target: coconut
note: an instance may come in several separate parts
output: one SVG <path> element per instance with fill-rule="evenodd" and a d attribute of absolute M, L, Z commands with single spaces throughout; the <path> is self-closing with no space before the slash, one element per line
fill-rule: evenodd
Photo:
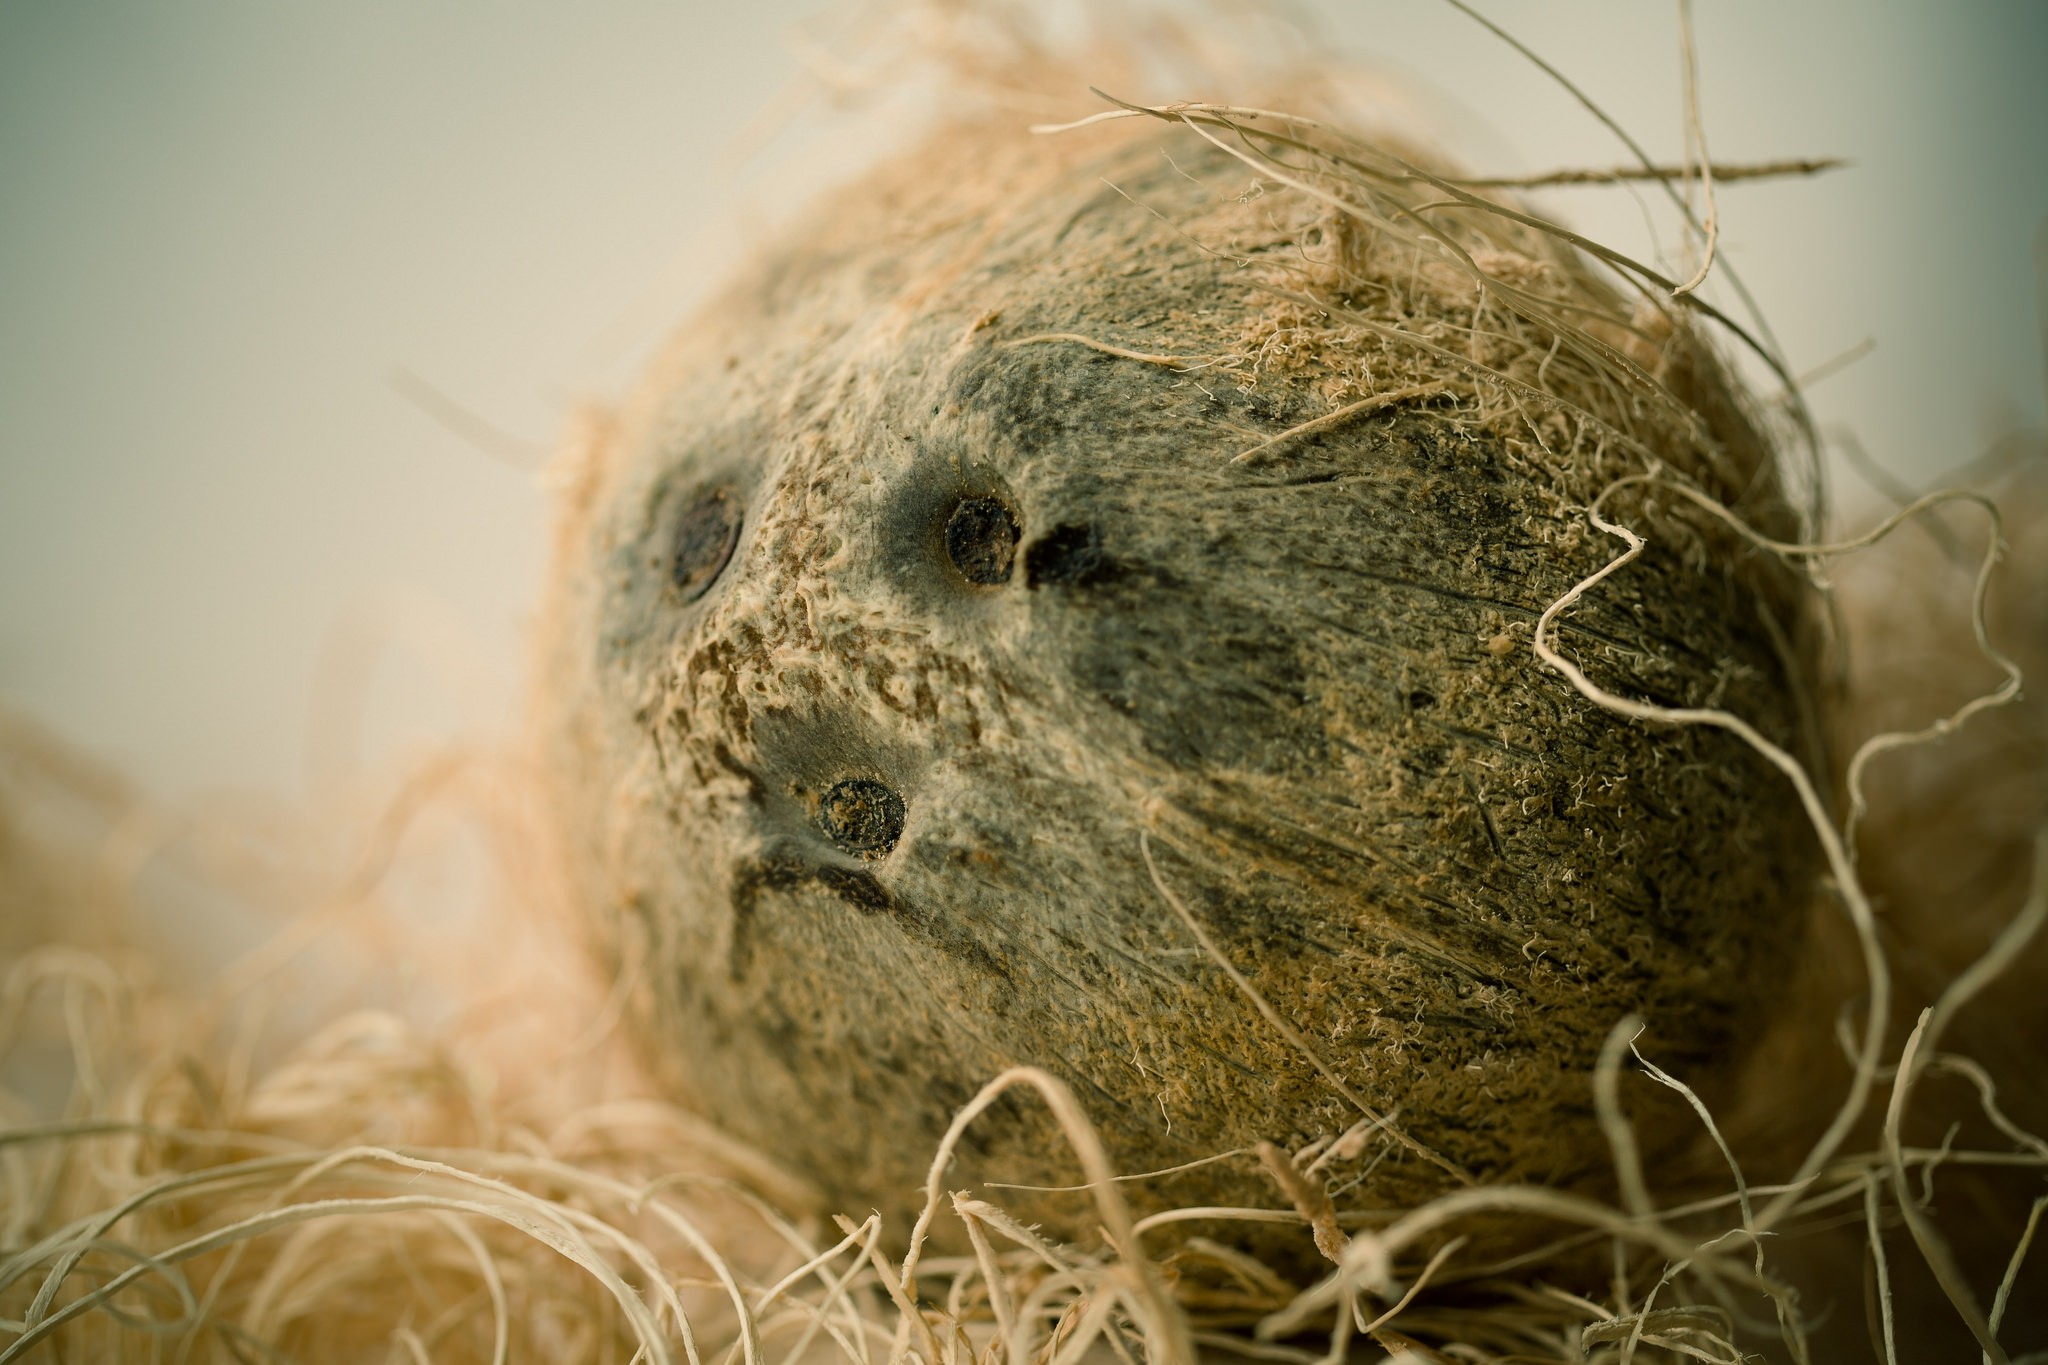
<path fill-rule="evenodd" d="M 683 328 L 629 404 L 595 426 L 570 475 L 543 660 L 557 809 L 588 928 L 628 994 L 632 1033 L 670 1090 L 819 1181 L 837 1207 L 881 1209 L 900 1238 L 948 1124 L 992 1076 L 1029 1065 L 1070 1087 L 1121 1171 L 1138 1210 L 1331 1200 L 1341 1219 L 1479 1182 L 1577 1182 L 1611 1170 L 1587 1080 L 1616 1022 L 1637 1015 L 1660 1062 L 1712 1103 L 1768 1013 L 1814 898 L 1810 833 L 1785 778 L 1723 730 L 1661 726 L 1598 708 L 1538 656 L 1543 643 L 1609 691 L 1668 707 L 1723 706 L 1781 745 L 1800 746 L 1808 630 L 1804 583 L 1701 509 L 1708 502 L 1780 537 L 1798 525 L 1768 441 L 1667 282 L 1609 275 L 1551 226 L 1461 187 L 1415 150 L 1269 114 L 1186 107 L 1044 135 L 1005 119 L 963 122 L 840 192 Z M 1091 1238 L 1098 1217 L 1084 1189 L 1081 1169 L 1047 1108 L 1012 1090 L 958 1142 L 947 1183 L 1005 1182 L 1004 1206 L 1063 1237 Z M 1600 505 L 1648 540 L 1642 555 L 1559 614 L 1545 612 L 1621 548 L 1586 515 Z M 1641 1109 L 1642 1143 L 1668 1150 L 1689 1113 Z"/>
<path fill-rule="evenodd" d="M 2040 461 L 2008 490 L 2016 578 L 1990 582 L 2001 547 L 1991 502 L 1950 489 L 1837 546 L 1795 545 L 1797 497 L 1673 283 L 1490 198 L 1415 151 L 1253 111 L 1177 105 L 1047 139 L 1002 122 L 961 125 L 839 196 L 679 338 L 632 405 L 595 423 L 573 462 L 541 669 L 554 771 L 541 815 L 523 754 L 428 762 L 395 792 L 339 886 L 303 844 L 258 821 L 169 810 L 0 709 L 0 1359 L 863 1360 L 1033 1360 L 1350 1359 L 1369 1341 L 1394 1359 L 1852 1358 L 2035 1359 L 2043 1115 L 2044 715 L 2018 688 L 2048 639 Z M 281 933 L 207 983 L 176 983 L 150 925 L 186 926 L 198 893 L 278 913 Z M 1843 569 L 1829 691 L 1808 706 L 1810 586 L 1783 564 L 1837 565 L 1910 517 L 1934 533 Z M 499 853 L 473 922 L 416 914 L 459 827 Z M 604 948 L 614 987 L 563 959 L 551 835 L 566 845 L 577 929 Z M 396 987 L 440 986 L 456 1011 L 377 1011 Z M 1802 827 L 1825 849 L 1833 886 L 1819 896 Z M 1684 1081 L 1682 1123 L 1648 1104 Z"/>

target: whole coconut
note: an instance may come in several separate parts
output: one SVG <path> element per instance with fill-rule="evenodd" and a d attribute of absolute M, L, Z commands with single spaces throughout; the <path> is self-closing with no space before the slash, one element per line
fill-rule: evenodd
<path fill-rule="evenodd" d="M 1645 291 L 1634 304 L 1541 226 L 1437 184 L 1386 152 L 1267 118 L 1234 131 L 1139 121 L 1039 137 L 1004 122 L 960 126 L 847 189 L 684 329 L 633 402 L 599 427 L 571 478 L 547 638 L 551 745 L 577 893 L 610 964 L 631 980 L 631 1026 L 656 1072 L 724 1124 L 815 1178 L 839 1208 L 881 1208 L 904 1235 L 940 1133 L 980 1085 L 1013 1064 L 1042 1066 L 1072 1086 L 1126 1172 L 1241 1154 L 1131 1187 L 1139 1206 L 1287 1205 L 1249 1149 L 1351 1137 L 1321 1169 L 1343 1211 L 1411 1203 L 1469 1180 L 1571 1180 L 1606 1167 L 1587 1077 L 1614 1022 L 1644 1015 L 1658 1060 L 1712 1098 L 1783 974 L 1812 892 L 1807 835 L 1785 782 L 1724 732 L 1642 725 L 1597 710 L 1531 654 L 1530 630 L 1543 608 L 1616 552 L 1585 509 L 1615 478 L 1656 468 L 1780 534 L 1794 527 L 1766 446 L 1696 334 Z M 1723 706 L 1794 742 L 1807 608 L 1793 578 L 1652 482 L 1608 503 L 1651 547 L 1559 622 L 1558 645 L 1607 687 L 1660 704 Z M 1016 1091 L 972 1128 L 948 1182 L 1069 1183 L 1079 1170 L 1046 1109 Z M 1066 1236 L 1093 1231 L 1086 1195 L 1004 1191 L 1002 1203 Z"/>

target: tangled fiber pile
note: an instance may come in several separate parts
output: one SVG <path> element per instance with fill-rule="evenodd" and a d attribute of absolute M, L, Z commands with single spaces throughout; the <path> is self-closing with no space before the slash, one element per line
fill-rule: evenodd
<path fill-rule="evenodd" d="M 1933 494 L 1842 545 L 1817 545 L 1796 384 L 1772 407 L 1745 398 L 1711 337 L 1778 359 L 1681 283 L 1474 186 L 1403 142 L 1265 108 L 1115 102 L 1103 118 L 1032 134 L 1047 73 L 1012 41 L 948 57 L 988 101 L 839 197 L 683 335 L 633 402 L 591 421 L 564 463 L 564 516 L 540 679 L 540 758 L 451 754 L 414 777 L 348 868 L 323 876 L 271 833 L 174 818 L 20 725 L 0 748 L 0 1036 L 8 1103 L 0 1138 L 0 1359 L 963 1361 L 1832 1359 L 2048 1349 L 2031 1260 L 2048 1152 L 2040 996 L 2048 728 L 2009 658 L 2048 642 L 2048 552 L 2021 539 L 2021 592 L 1991 593 L 1999 530 L 1979 494 Z M 288 913 L 288 925 L 202 988 L 170 979 L 162 925 L 197 895 Z M 479 834 L 498 873 L 486 923 L 422 934 L 404 869 Z M 571 968 L 594 925 L 605 970 Z M 1903 525 L 1933 534 L 1861 558 Z"/>

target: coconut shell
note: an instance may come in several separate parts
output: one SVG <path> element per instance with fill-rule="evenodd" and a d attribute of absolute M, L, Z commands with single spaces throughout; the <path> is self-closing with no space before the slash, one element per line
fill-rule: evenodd
<path fill-rule="evenodd" d="M 940 1134 L 984 1081 L 1026 1063 L 1066 1081 L 1127 1173 L 1243 1154 L 1128 1187 L 1137 1206 L 1290 1205 L 1250 1150 L 1350 1138 L 1320 1170 L 1343 1213 L 1412 1203 L 1469 1180 L 1576 1181 L 1608 1168 L 1588 1081 L 1605 1035 L 1628 1013 L 1648 1021 L 1645 1049 L 1712 1099 L 1798 951 L 1814 863 L 1790 787 L 1727 733 L 1631 722 L 1597 709 L 1532 654 L 1531 629 L 1547 605 L 1621 549 L 1587 522 L 1587 504 L 1617 477 L 1655 468 L 1782 532 L 1792 521 L 1766 446 L 1713 357 L 1682 317 L 1624 297 L 1548 234 L 1486 208 L 1419 208 L 1446 196 L 1372 144 L 1287 147 L 1297 184 L 1277 183 L 1190 129 L 1149 121 L 1037 137 L 991 122 L 957 128 L 844 190 L 688 324 L 630 403 L 598 423 L 570 473 L 542 670 L 559 818 L 593 941 L 630 984 L 630 1027 L 663 1082 L 818 1182 L 841 1209 L 881 1208 L 903 1236 Z M 1556 643 L 1608 689 L 1661 704 L 1726 706 L 1788 745 L 1798 742 L 1806 604 L 1790 576 L 1651 483 L 1608 503 L 1650 548 L 1561 619 Z M 1016 1091 L 970 1129 L 946 1183 L 1071 1184 L 1080 1170 L 1046 1108 Z M 1062 1236 L 1090 1237 L 1096 1216 L 1085 1194 L 1003 1192 L 1004 1206 Z M 1679 1120 L 1630 1092 L 1650 1147 L 1671 1142 Z"/>

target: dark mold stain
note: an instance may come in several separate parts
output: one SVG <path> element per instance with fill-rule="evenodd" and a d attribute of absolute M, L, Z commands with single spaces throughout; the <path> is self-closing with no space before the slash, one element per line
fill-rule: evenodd
<path fill-rule="evenodd" d="M 741 981 L 751 968 L 761 898 L 769 893 L 794 891 L 812 884 L 824 890 L 848 907 L 869 916 L 885 916 L 916 941 L 922 942 L 991 976 L 1008 981 L 1012 975 L 1004 959 L 961 926 L 917 912 L 888 890 L 875 875 L 865 869 L 814 863 L 784 852 L 742 861 L 734 872 L 728 897 L 733 913 L 732 946 L 727 975 L 734 981 Z"/>
<path fill-rule="evenodd" d="M 732 948 L 727 966 L 729 978 L 737 982 L 745 977 L 752 963 L 754 924 L 761 896 L 769 892 L 792 890 L 814 881 L 850 906 L 867 914 L 896 913 L 895 900 L 872 874 L 856 869 L 820 866 L 785 854 L 743 861 L 734 873 L 729 894 L 733 915 Z"/>
<path fill-rule="evenodd" d="M 1067 524 L 1056 527 L 1031 545 L 1026 552 L 1026 576 L 1029 587 L 1079 587 L 1101 582 L 1113 575 L 1114 567 L 1104 550 L 1100 531 L 1096 526 Z"/>

